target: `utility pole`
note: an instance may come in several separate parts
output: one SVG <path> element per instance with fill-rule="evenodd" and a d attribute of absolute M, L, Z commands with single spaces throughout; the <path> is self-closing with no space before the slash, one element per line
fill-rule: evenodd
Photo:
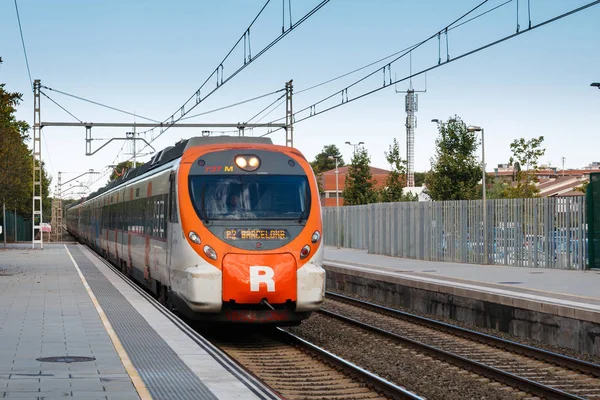
<path fill-rule="evenodd" d="M 336 188 L 336 223 L 337 239 L 336 237 L 337 248 L 339 249 L 341 245 L 341 236 L 340 219 L 339 196 L 339 157 L 333 156 L 328 156 L 329 159 L 334 159 L 335 161 Z"/>
<path fill-rule="evenodd" d="M 293 147 L 293 109 L 292 104 L 293 84 L 293 80 L 286 83 L 286 126 L 286 146 Z"/>
<path fill-rule="evenodd" d="M 364 145 L 364 142 L 352 143 L 348 141 L 344 143 L 351 146 L 353 146 L 353 155 L 354 157 L 356 155 L 356 151 L 358 147 L 359 146 Z"/>
<path fill-rule="evenodd" d="M 136 168 L 136 138 L 137 134 L 134 125 L 133 138 L 133 168 Z"/>
<path fill-rule="evenodd" d="M 489 264 L 488 247 L 488 236 L 487 213 L 486 180 L 485 148 L 484 145 L 484 128 L 477 126 L 471 126 L 467 127 L 467 132 L 481 132 L 482 142 L 482 185 L 483 229 L 483 256 L 484 264 Z"/>
<path fill-rule="evenodd" d="M 43 233 L 41 227 L 43 215 L 42 212 L 42 169 L 41 146 L 41 121 L 40 98 L 41 81 L 37 78 L 34 82 L 34 114 L 33 137 L 33 181 L 32 200 L 33 204 L 32 223 L 32 249 L 35 249 L 35 244 L 40 243 L 40 249 L 43 249 Z M 41 237 L 36 241 L 36 229 Z"/>

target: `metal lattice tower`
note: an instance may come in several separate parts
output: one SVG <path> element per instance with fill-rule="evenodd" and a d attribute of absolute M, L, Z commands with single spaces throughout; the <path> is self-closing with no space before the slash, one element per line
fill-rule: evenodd
<path fill-rule="evenodd" d="M 418 109 L 418 96 L 413 89 L 408 89 L 405 99 L 405 110 L 407 114 L 406 121 L 407 143 L 406 141 L 407 155 L 407 187 L 415 187 L 414 172 L 414 157 L 415 129 L 417 123 L 415 113 Z"/>
<path fill-rule="evenodd" d="M 43 234 L 41 229 L 42 217 L 42 170 L 41 147 L 41 123 L 40 100 L 40 93 L 41 83 L 39 79 L 34 81 L 34 114 L 33 137 L 33 147 L 32 151 L 33 159 L 33 182 L 32 201 L 33 205 L 32 220 L 32 248 L 35 249 L 36 242 L 40 244 L 40 249 L 43 249 Z M 39 235 L 39 239 L 36 239 L 36 230 Z"/>
<path fill-rule="evenodd" d="M 293 84 L 293 80 L 286 83 L 286 129 L 285 127 L 286 133 L 286 146 L 293 147 L 293 113 L 292 102 Z"/>
<path fill-rule="evenodd" d="M 61 192 L 62 183 L 61 182 L 62 174 L 59 170 L 58 174 L 57 187 L 57 192 L 53 201 L 53 215 L 52 220 L 55 227 L 53 233 L 54 241 L 62 241 L 62 229 L 63 223 L 62 219 L 63 215 L 62 204 L 62 190 Z"/>

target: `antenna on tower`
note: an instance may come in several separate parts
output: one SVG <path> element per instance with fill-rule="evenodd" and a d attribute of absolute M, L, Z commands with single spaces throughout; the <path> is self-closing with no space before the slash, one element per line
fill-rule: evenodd
<path fill-rule="evenodd" d="M 406 143 L 407 165 L 407 187 L 415 187 L 414 172 L 414 155 L 415 131 L 417 124 L 415 113 L 418 109 L 418 92 L 426 93 L 427 87 L 427 79 L 425 74 L 425 90 L 414 90 L 412 83 L 412 52 L 409 53 L 410 64 L 409 66 L 410 70 L 409 89 L 405 91 L 400 91 L 395 88 L 396 93 L 406 93 L 405 100 L 405 111 L 407 115 L 406 120 Z"/>

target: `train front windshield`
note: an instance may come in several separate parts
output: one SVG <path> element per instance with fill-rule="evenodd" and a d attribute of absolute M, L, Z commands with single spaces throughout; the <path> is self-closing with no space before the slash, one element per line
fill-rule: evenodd
<path fill-rule="evenodd" d="M 205 221 L 226 220 L 297 220 L 301 222 L 308 218 L 310 210 L 310 190 L 307 176 L 293 175 L 200 175 L 190 177 L 189 184 L 191 197 L 196 211 L 201 219 Z"/>

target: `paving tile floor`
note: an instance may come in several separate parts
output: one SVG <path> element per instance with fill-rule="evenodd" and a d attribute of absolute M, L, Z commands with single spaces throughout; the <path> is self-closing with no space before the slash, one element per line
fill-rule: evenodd
<path fill-rule="evenodd" d="M 35 399 L 63 399 L 67 397 L 82 399 L 126 400 L 140 399 L 118 355 L 78 274 L 62 245 L 47 245 L 43 251 L 20 248 L 0 252 L 0 398 Z M 61 357 L 65 356 L 95 357 L 94 361 L 66 363 L 42 362 L 36 360 L 41 357 Z"/>

